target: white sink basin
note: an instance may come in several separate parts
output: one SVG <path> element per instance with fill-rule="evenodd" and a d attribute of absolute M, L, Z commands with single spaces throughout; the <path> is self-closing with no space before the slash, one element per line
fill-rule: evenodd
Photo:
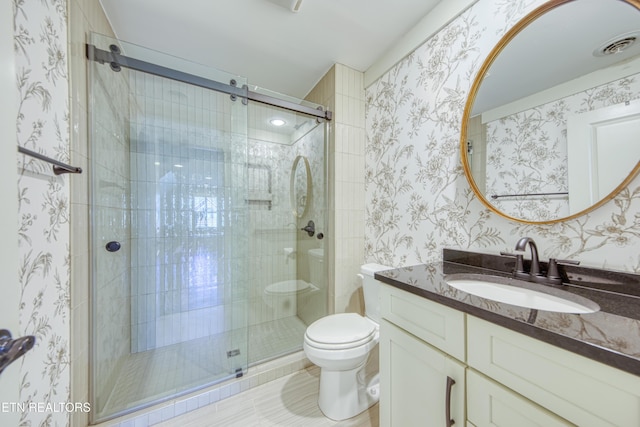
<path fill-rule="evenodd" d="M 533 283 L 511 278 L 478 274 L 462 274 L 446 275 L 445 280 L 448 285 L 467 293 L 487 299 L 527 308 L 558 312 L 579 314 L 592 313 L 600 310 L 599 305 L 588 299 L 550 286 Z"/>

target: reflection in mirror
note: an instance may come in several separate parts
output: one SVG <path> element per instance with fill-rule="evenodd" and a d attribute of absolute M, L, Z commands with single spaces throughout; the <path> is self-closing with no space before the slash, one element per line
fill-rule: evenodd
<path fill-rule="evenodd" d="M 471 90 L 464 114 L 461 145 L 465 173 L 480 200 L 492 210 L 510 219 L 534 223 L 554 222 L 583 214 L 609 200 L 636 175 L 640 156 L 640 144 L 634 143 L 634 135 L 640 135 L 640 19 L 639 2 L 614 0 L 554 0 L 545 4 L 520 21 L 495 47 L 485 62 Z"/>
<path fill-rule="evenodd" d="M 293 214 L 298 218 L 303 217 L 307 210 L 312 195 L 311 192 L 311 178 L 310 165 L 308 159 L 305 157 L 300 155 L 295 158 L 292 167 L 290 181 L 290 201 Z"/>

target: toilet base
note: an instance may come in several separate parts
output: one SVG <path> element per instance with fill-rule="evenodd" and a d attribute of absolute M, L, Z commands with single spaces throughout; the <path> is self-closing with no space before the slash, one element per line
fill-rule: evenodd
<path fill-rule="evenodd" d="M 325 416 L 335 421 L 339 421 L 354 417 L 378 402 L 379 398 L 379 380 L 377 375 L 367 384 L 365 384 L 365 362 L 353 370 L 342 371 L 332 371 L 325 369 L 321 369 L 318 405 Z"/>

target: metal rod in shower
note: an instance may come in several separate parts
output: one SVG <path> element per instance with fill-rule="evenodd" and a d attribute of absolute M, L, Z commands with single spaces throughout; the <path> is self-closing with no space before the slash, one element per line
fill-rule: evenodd
<path fill-rule="evenodd" d="M 517 194 L 493 195 L 489 196 L 493 199 L 496 199 L 506 197 L 511 197 L 532 196 L 536 196 L 557 195 L 567 195 L 570 193 L 566 192 L 550 192 L 548 193 L 537 193 Z"/>
<path fill-rule="evenodd" d="M 83 170 L 79 167 L 76 167 L 63 163 L 51 158 L 36 152 L 30 150 L 20 146 L 18 146 L 18 151 L 23 154 L 39 159 L 52 164 L 53 166 L 53 171 L 55 175 L 58 175 L 66 173 L 74 173 L 81 174 Z"/>
<path fill-rule="evenodd" d="M 100 49 L 90 44 L 86 44 L 86 57 L 102 64 L 108 63 L 114 71 L 120 71 L 121 67 L 143 72 L 224 93 L 232 96 L 250 100 L 323 119 L 332 120 L 332 111 L 302 105 L 289 101 L 251 91 L 246 86 L 240 87 L 235 86 L 235 80 L 230 84 L 225 84 L 220 82 L 155 64 L 122 55 L 119 48 L 115 45 L 110 46 L 110 52 Z"/>
<path fill-rule="evenodd" d="M 322 107 L 315 108 L 298 104 L 293 102 L 280 99 L 266 95 L 251 91 L 248 91 L 248 99 L 265 104 L 278 107 L 292 111 L 306 114 L 312 116 L 328 120 L 332 120 L 332 112 L 328 110 L 323 110 Z"/>

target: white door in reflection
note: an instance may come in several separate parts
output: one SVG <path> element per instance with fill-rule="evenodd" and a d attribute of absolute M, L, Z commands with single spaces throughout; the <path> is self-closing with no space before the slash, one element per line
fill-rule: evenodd
<path fill-rule="evenodd" d="M 575 214 L 596 203 L 608 195 L 626 178 L 636 165 L 640 157 L 640 100 L 611 106 L 570 116 L 567 121 L 569 192 L 570 213 Z"/>

